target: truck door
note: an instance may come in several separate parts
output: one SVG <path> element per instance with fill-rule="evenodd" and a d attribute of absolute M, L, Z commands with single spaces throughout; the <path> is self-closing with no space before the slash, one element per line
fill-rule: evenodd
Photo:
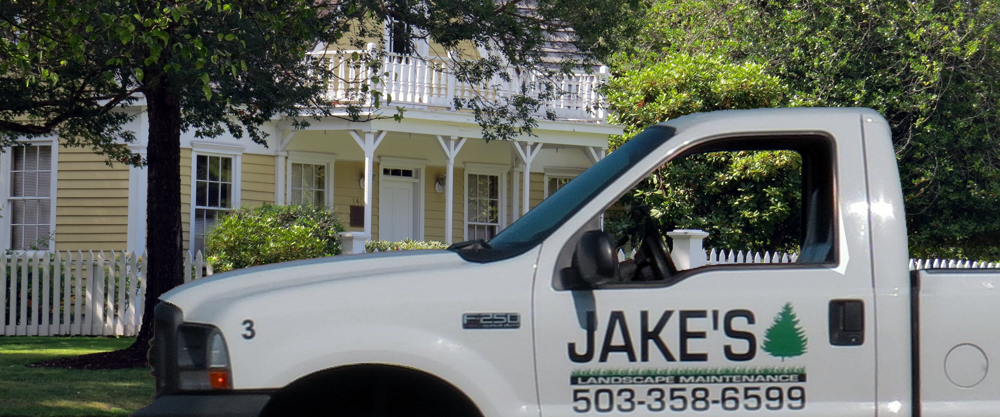
<path fill-rule="evenodd" d="M 799 241 L 777 248 L 790 251 L 795 263 L 730 263 L 704 266 L 706 259 L 696 254 L 689 261 L 694 268 L 677 271 L 665 247 L 665 232 L 678 224 L 657 218 L 656 210 L 617 203 L 583 209 L 574 229 L 557 233 L 544 242 L 534 291 L 537 375 L 542 417 L 668 413 L 680 415 L 791 415 L 869 417 L 875 414 L 875 354 L 873 334 L 873 293 L 865 205 L 863 172 L 842 161 L 862 161 L 861 141 L 842 141 L 843 137 L 858 138 L 856 118 L 853 125 L 832 120 L 829 134 L 720 134 L 711 139 L 675 137 L 663 147 L 680 146 L 659 155 L 679 155 L 649 166 L 659 166 L 645 181 L 662 181 L 671 164 L 711 160 L 725 153 L 760 161 L 787 151 L 800 167 L 800 198 L 781 226 L 798 230 Z M 617 271 L 596 284 L 581 278 L 574 256 L 595 259 L 589 244 L 580 244 L 587 229 L 597 229 L 603 213 L 605 228 L 632 222 L 612 240 L 620 244 L 631 232 L 637 251 L 633 259 L 617 264 Z M 774 190 L 762 187 L 763 196 L 735 196 L 718 192 L 692 196 L 691 202 L 702 198 L 706 204 L 756 204 Z M 718 206 L 690 212 L 690 219 L 702 221 L 719 211 Z M 711 234 L 723 233 L 727 225 L 703 223 Z M 752 182 L 732 185 L 732 193 L 755 189 Z M 774 248 L 775 242 L 761 242 L 757 248 L 725 248 L 738 250 Z M 632 187 L 623 187 L 615 192 L 620 196 Z"/>

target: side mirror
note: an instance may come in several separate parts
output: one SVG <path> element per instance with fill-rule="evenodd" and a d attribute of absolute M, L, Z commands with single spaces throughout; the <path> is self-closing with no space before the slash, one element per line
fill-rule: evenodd
<path fill-rule="evenodd" d="M 596 230 L 585 232 L 578 241 L 573 257 L 573 268 L 581 280 L 591 285 L 597 285 L 616 279 L 618 272 L 618 264 L 615 254 L 614 239 L 611 234 L 603 231 Z"/>

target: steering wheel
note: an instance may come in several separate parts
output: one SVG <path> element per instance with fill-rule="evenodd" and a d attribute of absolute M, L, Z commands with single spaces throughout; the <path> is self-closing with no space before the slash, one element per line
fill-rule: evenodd
<path fill-rule="evenodd" d="M 668 252 L 662 236 L 659 230 L 652 222 L 647 220 L 645 223 L 645 234 L 641 247 L 646 259 L 646 263 L 651 269 L 653 279 L 660 280 L 667 280 L 678 272 L 677 271 Z"/>

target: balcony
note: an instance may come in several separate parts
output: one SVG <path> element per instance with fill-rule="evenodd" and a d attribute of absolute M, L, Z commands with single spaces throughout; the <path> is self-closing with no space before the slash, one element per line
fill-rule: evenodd
<path fill-rule="evenodd" d="M 448 111 L 454 110 L 454 98 L 470 99 L 478 95 L 487 100 L 495 102 L 514 97 L 524 83 L 530 85 L 538 81 L 541 73 L 535 72 L 518 74 L 509 69 L 510 82 L 495 76 L 491 82 L 475 85 L 458 81 L 456 76 L 450 72 L 447 58 L 434 57 L 424 58 L 388 53 L 378 56 L 371 49 L 339 51 L 313 55 L 321 57 L 333 75 L 322 80 L 326 89 L 326 98 L 336 104 L 372 105 L 372 94 L 360 94 L 364 86 L 381 94 L 380 106 L 392 108 L 399 106 L 406 108 Z M 568 76 L 560 76 L 556 82 L 556 87 L 561 93 L 554 99 L 547 101 L 534 116 L 543 118 L 551 112 L 559 120 L 606 124 L 606 116 L 597 88 L 608 79 L 606 67 L 601 67 L 596 73 L 590 74 L 581 71 Z M 371 81 L 373 68 L 389 77 L 381 76 L 377 84 Z M 377 64 L 372 66 L 372 56 Z"/>

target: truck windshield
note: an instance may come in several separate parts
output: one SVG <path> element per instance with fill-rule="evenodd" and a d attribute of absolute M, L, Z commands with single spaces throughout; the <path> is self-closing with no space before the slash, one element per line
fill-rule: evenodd
<path fill-rule="evenodd" d="M 544 200 L 518 220 L 484 244 L 461 243 L 450 247 L 467 260 L 475 262 L 488 262 L 505 259 L 519 255 L 537 245 L 565 222 L 570 217 L 640 160 L 648 155 L 676 134 L 675 128 L 664 125 L 657 125 L 647 129 L 604 158 Z"/>

